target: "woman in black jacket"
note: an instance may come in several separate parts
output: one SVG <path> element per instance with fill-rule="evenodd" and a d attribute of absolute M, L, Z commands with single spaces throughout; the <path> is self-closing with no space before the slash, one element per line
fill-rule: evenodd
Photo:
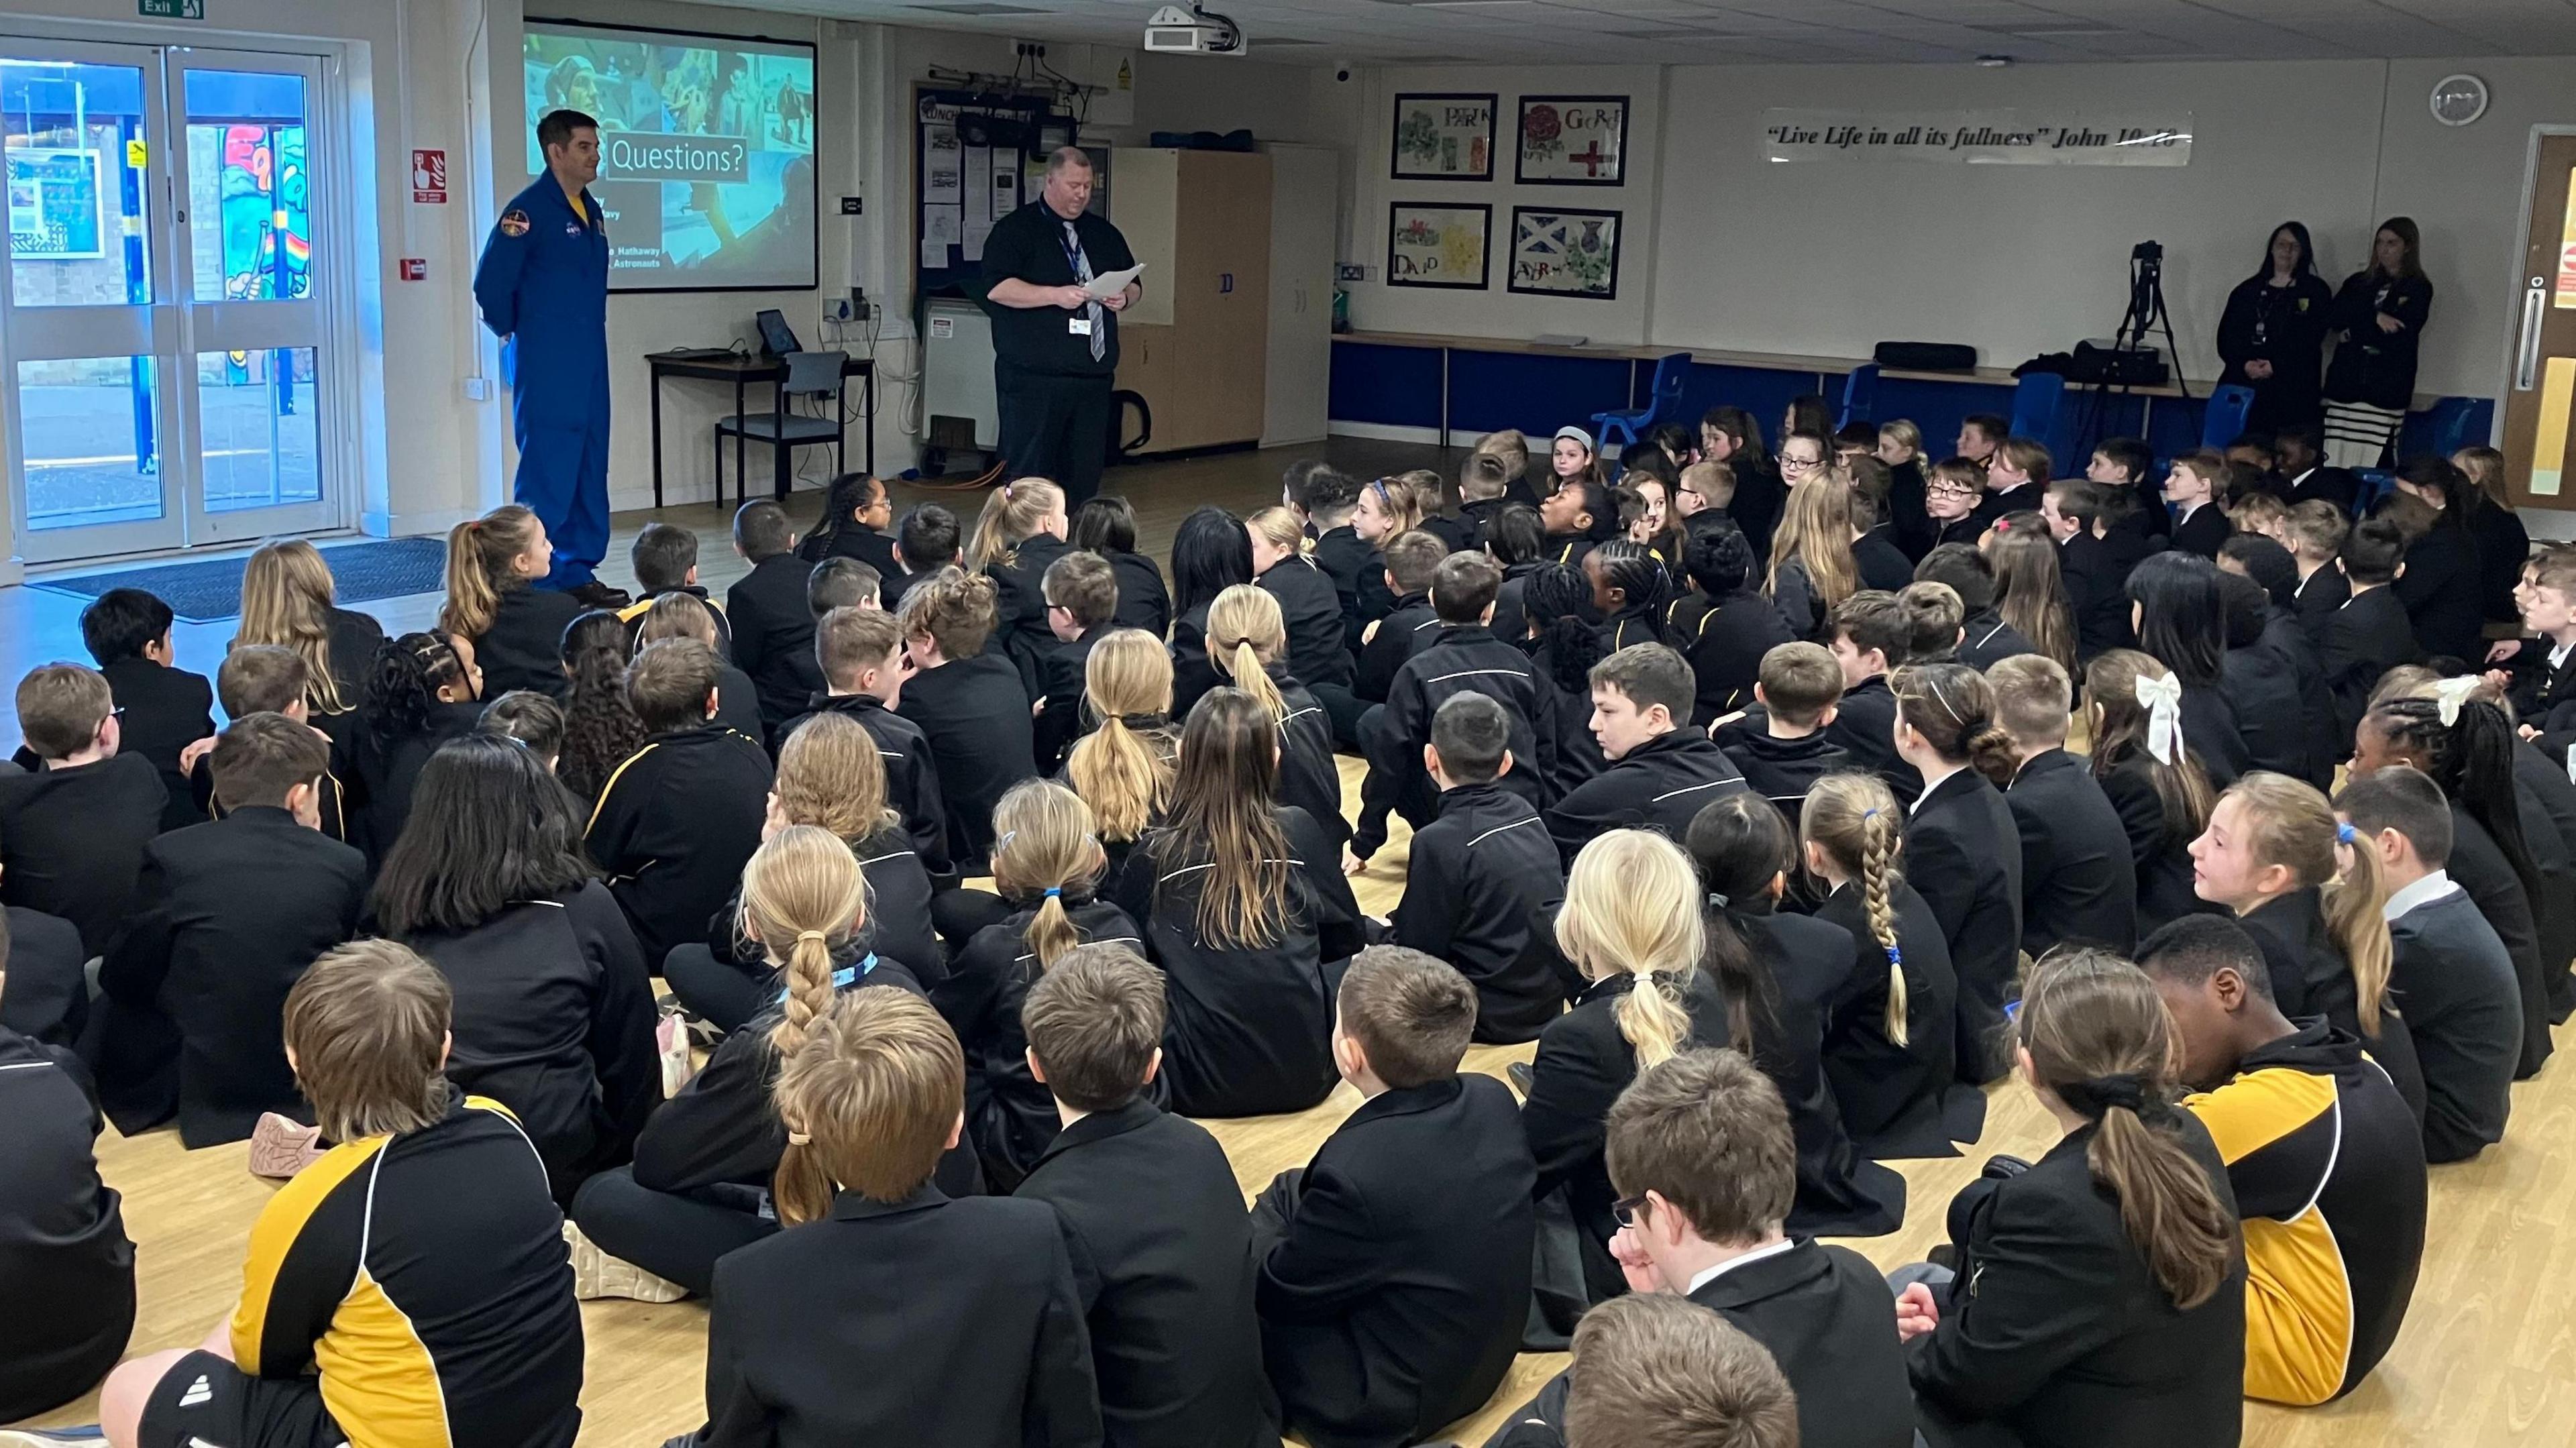
<path fill-rule="evenodd" d="M 2403 570 L 2389 588 L 2405 607 L 2419 646 L 2427 657 L 2455 659 L 2461 672 L 2480 666 L 2486 650 L 2483 563 L 2467 519 L 2475 488 L 2460 469 L 2442 458 L 2427 456 L 2411 459 L 2394 479 L 2396 493 L 2423 505 L 2429 520 L 2413 507 L 2384 498 L 2373 514 L 2394 516 L 2410 535 Z"/>
<path fill-rule="evenodd" d="M 2256 393 L 2245 424 L 2247 430 L 2269 435 L 2282 429 L 2315 425 L 2320 415 L 2322 352 L 2334 294 L 2315 272 L 2311 236 L 2302 222 L 2289 221 L 2276 228 L 2269 241 L 2264 266 L 2231 291 L 2217 333 L 2217 350 L 2226 365 L 2220 383 L 2248 386 Z"/>
<path fill-rule="evenodd" d="M 2237 1444 L 2242 1433 L 2245 1289 L 2236 1203 L 2224 1163 L 2204 1127 L 2176 1107 L 2169 1020 L 2154 986 L 2133 964 L 2088 951 L 2038 970 L 2029 983 L 2017 1024 L 2018 1065 L 2066 1135 L 2026 1170 L 1975 1181 L 1950 1204 L 1951 1239 L 1960 1253 L 1955 1278 L 1906 1285 L 1898 1300 L 1898 1325 L 1926 1434 L 1936 1443 L 2001 1436 L 2029 1448 L 2163 1448 Z"/>
<path fill-rule="evenodd" d="M 447 977 L 454 995 L 453 1046 L 446 1074 L 460 1089 L 497 1100 L 510 1109 L 543 1158 L 559 1201 L 567 1202 L 586 1177 L 627 1160 L 646 1118 L 662 1098 L 650 972 L 623 911 L 583 855 L 581 825 L 570 796 L 532 752 L 510 740 L 477 734 L 442 746 L 421 771 L 410 822 L 387 855 L 369 904 L 377 930 L 426 956 Z"/>
<path fill-rule="evenodd" d="M 1149 951 L 1166 974 L 1168 1005 L 1164 1070 L 1175 1111 L 1191 1116 L 1230 1117 L 1304 1110 L 1322 1101 L 1338 1080 L 1331 1047 L 1333 1009 L 1324 966 L 1348 958 L 1365 944 L 1364 929 L 1333 838 L 1302 809 L 1275 804 L 1280 755 L 1278 724 L 1270 708 L 1245 690 L 1212 691 L 1192 712 L 1185 729 L 1166 823 L 1147 833 L 1117 902 L 1130 918 L 1146 921 Z"/>
<path fill-rule="evenodd" d="M 1780 809 L 1758 795 L 1741 792 L 1714 799 L 1691 820 L 1686 842 L 1709 900 L 1704 957 L 1709 973 L 1731 994 L 1747 997 L 1739 1008 L 1749 1020 L 1750 1055 L 1779 1088 L 1789 1111 L 1796 1154 L 1797 1191 L 1785 1228 L 1795 1235 L 1872 1236 L 1893 1232 L 1903 1224 L 1905 1181 L 1892 1170 L 1856 1153 L 1823 1056 L 1828 1013 L 1855 991 L 1855 945 L 1845 926 L 1775 909 L 1792 863 L 1792 836 Z"/>
<path fill-rule="evenodd" d="M 1894 739 L 1899 755 L 1925 782 L 1905 829 L 1904 848 L 1915 884 L 1940 923 L 1959 982 L 1954 1031 L 1955 1070 L 1961 1081 L 1978 1085 L 1997 1079 L 2010 1067 L 1998 1041 L 2016 976 L 2021 932 L 2021 853 L 2018 829 L 1993 777 L 2008 777 L 2017 763 L 2010 740 L 1996 719 L 1993 695 L 1983 676 L 1961 664 L 1928 664 L 1900 668 L 1889 682 L 1899 707 Z"/>
<path fill-rule="evenodd" d="M 1095 898 L 1105 862 L 1090 810 L 1073 791 L 1053 781 L 1029 780 L 1012 787 L 995 808 L 997 844 L 991 858 L 994 883 L 1013 913 L 975 933 L 930 998 L 956 1033 L 968 1066 L 965 1103 L 968 1136 L 995 1192 L 1014 1190 L 1054 1139 L 1061 1125 L 1054 1097 L 1030 1071 L 1020 1010 L 1034 984 L 1062 955 L 1080 945 L 1114 942 L 1143 951 L 1142 931 L 1118 906 Z"/>
<path fill-rule="evenodd" d="M 2414 394 L 2421 333 L 2428 320 L 2434 290 L 2420 262 L 2420 233 L 2412 218 L 2401 216 L 2385 220 L 2374 235 L 2371 265 L 2346 280 L 2332 301 L 2328 322 L 2337 344 L 2324 380 L 2326 465 L 2345 468 L 2377 468 L 2393 443 Z"/>

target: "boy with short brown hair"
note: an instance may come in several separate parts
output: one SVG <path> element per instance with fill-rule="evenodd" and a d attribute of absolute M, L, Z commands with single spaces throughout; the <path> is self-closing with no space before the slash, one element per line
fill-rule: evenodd
<path fill-rule="evenodd" d="M 1068 550 L 1048 565 L 1039 583 L 1053 642 L 1045 648 L 1039 662 L 1042 701 L 1032 725 L 1037 770 L 1052 775 L 1073 742 L 1080 736 L 1088 657 L 1093 644 L 1114 624 L 1119 595 L 1115 570 L 1098 552 Z"/>
<path fill-rule="evenodd" d="M 1747 785 L 1773 802 L 1795 828 L 1812 783 L 1825 774 L 1853 767 L 1851 755 L 1828 734 L 1844 691 L 1843 671 L 1831 652 L 1818 644 L 1800 641 L 1775 646 L 1764 654 L 1755 692 L 1764 709 L 1732 720 L 1718 728 L 1714 738 L 1744 773 Z"/>
<path fill-rule="evenodd" d="M 121 753 L 122 728 L 107 679 L 95 670 L 71 663 L 52 663 L 28 672 L 15 693 L 20 730 L 37 763 L 27 773 L 0 778 L 0 900 L 65 919 L 78 928 L 88 955 L 101 955 L 123 929 L 148 844 L 161 831 L 167 792 L 157 769 L 142 756 Z"/>
<path fill-rule="evenodd" d="M 769 758 L 757 741 L 714 721 L 720 664 L 710 647 L 693 638 L 671 638 L 645 645 L 627 671 L 625 692 L 649 733 L 645 745 L 616 768 L 602 787 L 586 832 L 589 850 L 633 924 L 647 964 L 657 967 L 673 946 L 702 938 L 706 922 L 731 896 L 744 865 L 759 846 L 772 772 Z"/>
<path fill-rule="evenodd" d="M 927 873 L 937 878 L 950 873 L 946 815 L 937 768 L 921 728 L 895 711 L 910 673 L 897 616 L 879 609 L 848 607 L 834 609 L 818 620 L 815 645 L 818 664 L 826 680 L 826 691 L 814 699 L 812 710 L 790 721 L 780 731 L 781 747 L 805 722 L 822 713 L 845 713 L 857 720 L 875 741 L 886 772 L 886 803 L 903 815 L 907 834 Z"/>

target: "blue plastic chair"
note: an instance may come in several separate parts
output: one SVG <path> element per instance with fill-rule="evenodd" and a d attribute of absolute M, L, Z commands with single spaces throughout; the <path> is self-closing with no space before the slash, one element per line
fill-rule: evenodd
<path fill-rule="evenodd" d="M 1847 375 L 1842 397 L 1841 412 L 1836 424 L 1838 429 L 1856 423 L 1870 423 L 1875 421 L 1875 399 L 1880 373 L 1879 365 L 1874 362 L 1858 365 Z"/>
<path fill-rule="evenodd" d="M 2422 415 L 2426 439 L 2424 452 L 2447 458 L 2463 447 L 2488 444 L 2493 429 L 2494 399 L 2481 397 L 2448 396 L 2440 399 Z"/>
<path fill-rule="evenodd" d="M 1596 455 L 1609 455 L 1614 461 L 1605 465 L 1605 472 L 1615 472 L 1614 436 L 1622 447 L 1641 440 L 1658 425 L 1679 420 L 1681 395 L 1693 358 L 1689 352 L 1677 352 L 1657 359 L 1647 407 L 1600 412 L 1593 415 Z"/>
<path fill-rule="evenodd" d="M 2017 380 L 2010 420 L 2010 434 L 2042 441 L 2055 455 L 2061 451 L 2056 428 L 2065 389 L 2065 378 L 2059 373 L 2034 371 L 2023 375 Z"/>
<path fill-rule="evenodd" d="M 2222 451 L 2242 434 L 2255 397 L 2253 388 L 2229 383 L 2215 388 L 2205 405 L 2200 447 Z"/>
<path fill-rule="evenodd" d="M 2394 474 L 2385 470 L 2373 468 L 2353 470 L 2358 483 L 2353 513 L 2356 519 L 2366 517 L 2377 501 L 2394 488 Z"/>

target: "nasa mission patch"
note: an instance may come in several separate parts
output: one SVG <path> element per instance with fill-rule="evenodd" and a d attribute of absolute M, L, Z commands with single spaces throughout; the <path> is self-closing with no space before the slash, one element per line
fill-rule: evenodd
<path fill-rule="evenodd" d="M 504 214 L 499 222 L 499 228 L 503 235 L 514 238 L 524 236 L 530 229 L 531 223 L 526 213 L 519 209 L 512 209 Z"/>

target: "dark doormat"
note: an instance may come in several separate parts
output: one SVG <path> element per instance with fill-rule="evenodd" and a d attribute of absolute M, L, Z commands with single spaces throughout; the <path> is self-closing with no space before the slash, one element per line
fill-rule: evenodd
<path fill-rule="evenodd" d="M 160 597 L 183 621 L 206 622 L 235 617 L 240 613 L 242 583 L 247 556 L 228 559 L 178 562 L 137 569 L 30 580 L 29 587 L 91 600 L 120 586 L 141 589 Z M 326 545 L 318 550 L 333 574 L 336 602 L 343 607 L 375 600 L 440 591 L 444 585 L 445 542 L 433 536 Z"/>

